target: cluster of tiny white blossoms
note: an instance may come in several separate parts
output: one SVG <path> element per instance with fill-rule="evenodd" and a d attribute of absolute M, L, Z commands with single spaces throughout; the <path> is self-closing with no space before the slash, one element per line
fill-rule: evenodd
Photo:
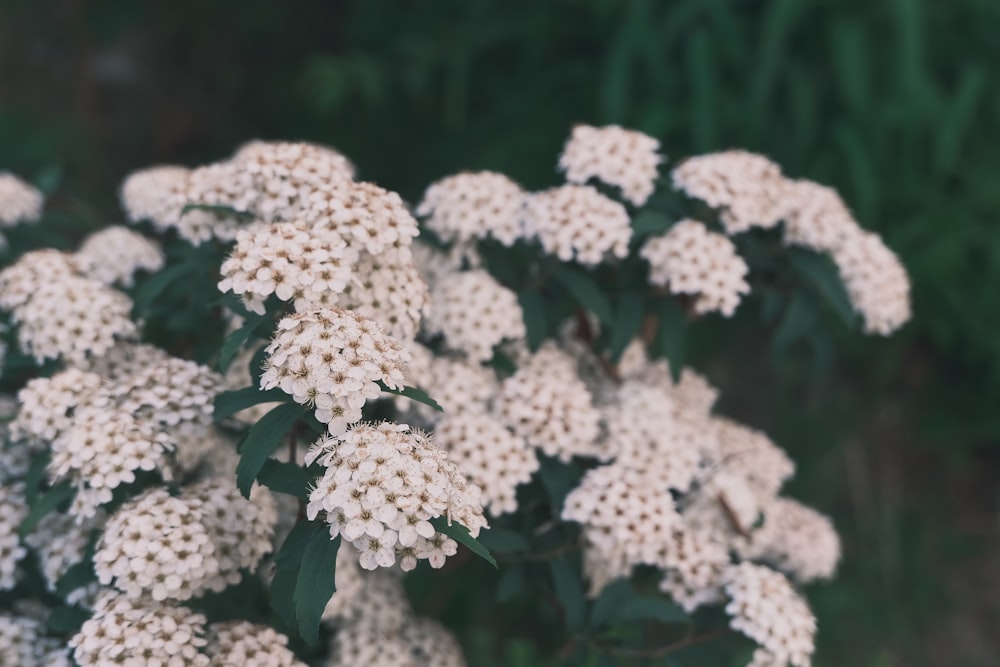
<path fill-rule="evenodd" d="M 166 667 L 209 667 L 210 659 L 203 651 L 206 644 L 206 617 L 184 607 L 143 598 L 136 599 L 113 591 L 106 591 L 100 595 L 94 605 L 93 614 L 69 641 L 76 663 L 82 667 L 103 667 L 107 665 L 162 665 Z"/>
<path fill-rule="evenodd" d="M 731 617 L 731 627 L 756 641 L 760 646 L 753 659 L 752 666 L 778 665 L 796 667 L 809 667 L 814 650 L 815 618 L 805 601 L 783 575 L 768 568 L 750 563 L 743 563 L 729 567 L 724 576 L 724 587 L 729 600 L 725 610 Z"/>
<path fill-rule="evenodd" d="M 567 461 L 576 456 L 604 456 L 597 442 L 601 415 L 594 406 L 591 394 L 582 380 L 577 376 L 573 359 L 565 352 L 548 344 L 534 354 L 511 376 L 503 380 L 492 405 L 497 419 L 530 444 L 548 455 Z"/>
<path fill-rule="evenodd" d="M 658 174 L 658 167 L 664 158 L 658 153 L 660 146 L 659 141 L 643 133 L 613 125 L 598 127 L 580 124 L 574 127 L 559 159 L 559 167 L 565 171 L 567 182 L 582 184 L 593 178 L 620 189 L 624 198 L 637 206 L 643 206 L 653 192 Z"/>
<path fill-rule="evenodd" d="M 432 567 L 442 568 L 447 556 L 457 553 L 457 543 L 435 529 L 429 520 L 440 517 L 463 524 L 474 537 L 487 525 L 482 513 L 479 488 L 467 482 L 448 459 L 447 453 L 435 445 L 428 436 L 405 425 L 385 422 L 378 424 L 359 424 L 338 437 L 323 436 L 311 447 L 306 459 L 307 464 L 318 463 L 326 469 L 309 496 L 307 515 L 311 521 L 323 512 L 333 537 L 340 535 L 357 549 L 361 566 L 369 570 L 398 564 L 405 572 L 415 568 L 418 560 L 428 560 Z"/>
<path fill-rule="evenodd" d="M 443 334 L 445 343 L 449 348 L 466 353 L 470 358 L 480 361 L 487 361 L 493 357 L 495 346 L 506 340 L 523 338 L 525 331 L 521 307 L 514 292 L 503 286 L 484 270 L 456 271 L 434 286 L 431 295 L 431 310 L 425 324 L 429 334 Z"/>
<path fill-rule="evenodd" d="M 348 425 L 359 421 L 362 416 L 361 409 L 368 400 L 378 398 L 381 392 L 379 382 L 392 389 L 401 388 L 404 380 L 403 371 L 408 358 L 400 343 L 385 335 L 377 323 L 348 310 L 330 309 L 288 315 L 279 322 L 277 333 L 267 348 L 266 368 L 260 379 L 261 389 L 279 388 L 299 403 L 314 407 L 317 420 L 328 425 L 330 433 L 336 435 L 344 432 Z"/>
<path fill-rule="evenodd" d="M 289 638 L 270 627 L 243 621 L 230 621 L 209 626 L 206 651 L 211 655 L 210 667 L 306 667 L 305 663 L 298 660 L 287 646 Z"/>
<path fill-rule="evenodd" d="M 436 355 L 428 348 L 416 342 L 407 347 L 411 359 L 407 376 L 411 383 L 427 391 L 441 407 L 443 411 L 438 411 L 424 404 L 415 402 L 403 397 L 397 397 L 397 407 L 410 413 L 423 424 L 432 425 L 444 416 L 469 411 L 485 411 L 500 385 L 494 370 L 460 354 Z"/>
<path fill-rule="evenodd" d="M 0 306 L 10 312 L 11 319 L 18 329 L 18 342 L 24 352 L 36 358 L 39 363 L 45 360 L 62 358 L 78 362 L 90 355 L 105 354 L 118 339 L 135 337 L 137 329 L 130 317 L 132 303 L 126 295 L 106 286 L 96 279 L 85 276 L 79 263 L 74 256 L 47 249 L 24 254 L 12 265 L 0 272 Z"/>
<path fill-rule="evenodd" d="M 217 592 L 240 581 L 242 569 L 254 569 L 262 557 L 272 549 L 273 525 L 277 514 L 268 493 L 257 493 L 253 501 L 243 498 L 229 480 L 209 479 L 185 489 L 179 497 L 173 497 L 163 488 L 151 489 L 123 506 L 109 519 L 94 557 L 95 570 L 102 584 L 114 586 L 132 598 L 147 596 L 155 600 L 185 600 L 211 590 Z M 232 521 L 233 516 L 239 516 L 241 521 Z"/>
<path fill-rule="evenodd" d="M 32 222 L 41 217 L 44 200 L 42 193 L 36 188 L 9 171 L 0 171 L 0 226 L 7 227 L 15 225 L 21 222 Z"/>
<path fill-rule="evenodd" d="M 462 244 L 479 239 L 492 238 L 509 247 L 518 239 L 523 237 L 523 210 L 526 194 L 519 185 L 503 174 L 492 172 L 465 172 L 439 180 L 429 186 L 416 210 L 417 214 L 423 218 L 426 227 L 444 241 Z"/>
<path fill-rule="evenodd" d="M 38 557 L 48 590 L 53 593 L 58 593 L 58 582 L 73 566 L 82 561 L 95 530 L 102 529 L 106 521 L 106 514 L 100 510 L 92 517 L 82 522 L 70 515 L 54 513 L 44 517 L 32 532 L 25 537 L 25 543 L 33 549 Z M 65 597 L 68 604 L 83 603 L 96 589 L 93 584 L 70 591 Z"/>
<path fill-rule="evenodd" d="M 770 563 L 796 580 L 804 583 L 816 580 L 830 579 L 834 573 L 840 558 L 840 542 L 831 520 L 817 511 L 789 498 L 777 497 L 761 509 L 764 520 L 763 526 L 752 532 L 745 547 L 736 543 L 743 558 Z"/>
<path fill-rule="evenodd" d="M 27 552 L 21 544 L 18 535 L 18 528 L 22 520 L 26 517 L 28 510 L 23 498 L 23 489 L 14 483 L 10 485 L 0 485 L 0 590 L 8 590 L 14 588 L 17 583 L 17 563 L 26 556 Z"/>
<path fill-rule="evenodd" d="M 620 259 L 628 255 L 631 236 L 631 225 L 627 210 L 623 205 L 603 195 L 591 186 L 569 184 L 531 195 L 525 207 L 525 232 L 539 240 L 544 250 L 564 261 L 574 260 L 586 266 L 595 266 L 603 262 L 606 256 L 610 255 Z"/>
<path fill-rule="evenodd" d="M 122 226 L 110 226 L 88 236 L 77 251 L 75 257 L 82 271 L 89 276 L 108 286 L 116 284 L 126 288 L 133 286 L 135 274 L 139 271 L 155 272 L 162 268 L 165 260 L 162 251 L 158 245 L 141 234 Z"/>
<path fill-rule="evenodd" d="M 336 574 L 337 592 L 323 617 L 333 626 L 328 667 L 352 667 L 359 665 L 374 667 L 467 667 L 460 647 L 454 636 L 441 625 L 429 619 L 416 616 L 410 607 L 400 577 L 392 570 L 383 570 L 363 574 L 357 562 L 358 555 L 349 547 L 342 547 L 338 555 Z"/>
<path fill-rule="evenodd" d="M 44 623 L 28 616 L 17 616 L 6 614 L 0 614 L 0 664 L 15 667 L 72 667 L 67 649 L 56 640 L 45 636 Z"/>
<path fill-rule="evenodd" d="M 640 256 L 648 261 L 650 266 L 649 282 L 654 285 L 668 288 L 672 293 L 695 296 L 693 306 L 696 313 L 719 312 L 728 317 L 734 313 L 743 295 L 751 291 L 745 279 L 749 268 L 737 253 L 734 244 L 725 236 L 710 231 L 700 222 L 693 220 L 682 220 L 674 225 L 665 234 L 647 239 L 640 251 Z"/>
<path fill-rule="evenodd" d="M 688 158 L 673 169 L 672 178 L 676 188 L 718 210 L 720 223 L 727 234 L 739 234 L 753 227 L 772 228 L 782 222 L 785 245 L 803 247 L 815 252 L 828 254 L 836 265 L 854 308 L 861 315 L 866 333 L 888 335 L 903 325 L 911 316 L 909 279 L 898 257 L 888 248 L 877 234 L 863 230 L 837 192 L 831 188 L 806 180 L 789 179 L 783 175 L 779 166 L 763 156 L 741 151 L 726 151 Z"/>
<path fill-rule="evenodd" d="M 673 185 L 688 195 L 703 201 L 713 208 L 720 209 L 720 220 L 729 235 L 743 232 L 753 227 L 772 228 L 779 223 L 784 213 L 783 196 L 785 180 L 778 165 L 763 156 L 739 150 L 733 150 L 687 158 L 672 170 Z"/>

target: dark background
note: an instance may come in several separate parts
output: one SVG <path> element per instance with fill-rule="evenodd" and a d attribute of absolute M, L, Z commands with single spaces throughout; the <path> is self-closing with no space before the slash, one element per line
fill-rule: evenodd
<path fill-rule="evenodd" d="M 804 344 L 781 350 L 769 344 L 771 330 L 747 312 L 719 331 L 694 362 L 724 389 L 721 410 L 769 432 L 800 464 L 789 492 L 833 515 L 847 552 L 837 580 L 808 589 L 820 623 L 818 665 L 877 667 L 908 665 L 986 666 L 1000 664 L 1000 512 L 1000 334 L 1000 186 L 1000 4 L 994 0 L 623 0 L 247 1 L 0 0 L 0 165 L 35 182 L 50 194 L 48 229 L 53 243 L 68 243 L 95 226 L 120 221 L 115 189 L 128 171 L 156 163 L 197 164 L 224 157 L 250 137 L 315 140 L 337 146 L 356 162 L 362 175 L 415 200 L 430 181 L 463 168 L 500 170 L 534 189 L 558 182 L 555 160 L 574 122 L 619 123 L 657 135 L 670 158 L 737 146 L 770 155 L 790 174 L 836 185 L 864 226 L 881 232 L 910 270 L 916 318 L 888 341 L 838 329 L 839 355 L 821 364 Z"/>

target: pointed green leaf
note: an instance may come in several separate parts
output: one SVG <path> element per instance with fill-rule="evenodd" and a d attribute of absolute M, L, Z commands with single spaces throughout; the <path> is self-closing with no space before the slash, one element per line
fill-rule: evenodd
<path fill-rule="evenodd" d="M 553 276 L 567 291 L 581 307 L 591 312 L 606 324 L 613 324 L 612 310 L 606 294 L 588 273 L 567 265 L 559 265 L 553 272 Z"/>
<path fill-rule="evenodd" d="M 526 331 L 526 338 L 530 350 L 536 351 L 544 341 L 548 333 L 548 320 L 547 309 L 544 299 L 538 291 L 529 289 L 521 291 L 518 295 L 518 300 L 521 307 Z"/>
<path fill-rule="evenodd" d="M 570 631 L 574 631 L 583 626 L 586 599 L 580 574 L 576 572 L 566 557 L 558 557 L 548 562 L 553 581 L 554 590 L 562 606 L 566 625 Z"/>
<path fill-rule="evenodd" d="M 249 429 L 241 444 L 240 459 L 236 470 L 238 487 L 243 495 L 248 498 L 253 484 L 268 458 L 272 455 L 281 443 L 283 437 L 299 418 L 305 414 L 307 407 L 293 403 L 283 403 L 270 411 Z"/>
<path fill-rule="evenodd" d="M 265 462 L 258 476 L 258 481 L 275 492 L 293 496 L 304 502 L 308 501 L 308 487 L 316 478 L 300 465 L 289 462 L 283 462 L 269 458 Z"/>
<path fill-rule="evenodd" d="M 294 593 L 302 560 L 307 546 L 318 534 L 329 535 L 326 525 L 321 522 L 300 521 L 293 527 L 275 556 L 275 573 L 270 586 L 270 602 L 272 607 L 282 620 L 286 628 L 290 631 L 296 629 L 296 619 Z"/>
<path fill-rule="evenodd" d="M 525 588 L 525 574 L 524 567 L 518 564 L 513 564 L 503 569 L 497 585 L 496 598 L 498 602 L 505 602 L 512 599 L 521 593 Z"/>
<path fill-rule="evenodd" d="M 631 222 L 633 237 L 641 237 L 662 234 L 669 230 L 673 223 L 669 216 L 662 212 L 649 209 L 646 209 L 636 215 Z"/>
<path fill-rule="evenodd" d="M 636 595 L 631 584 L 627 579 L 620 579 L 607 584 L 602 590 L 592 606 L 590 617 L 590 625 L 596 629 L 612 622 L 620 608 L 630 599 Z"/>
<path fill-rule="evenodd" d="M 393 389 L 388 387 L 379 380 L 378 384 L 382 391 L 389 393 L 406 397 L 429 406 L 438 411 L 443 412 L 444 410 L 440 405 L 423 390 L 416 387 L 406 386 L 401 389 Z"/>
<path fill-rule="evenodd" d="M 639 332 L 642 325 L 644 313 L 644 301 L 641 294 L 633 293 L 625 293 L 619 299 L 615 311 L 615 319 L 611 333 L 610 356 L 612 363 L 617 363 L 625 349 L 629 345 Z"/>
<path fill-rule="evenodd" d="M 37 525 L 41 519 L 74 496 L 75 490 L 68 480 L 64 480 L 39 495 L 26 518 L 21 523 L 19 532 L 22 536 L 30 533 Z"/>
<path fill-rule="evenodd" d="M 514 531 L 497 528 L 490 528 L 482 530 L 478 538 L 479 542 L 492 553 L 521 553 L 529 550 L 530 546 L 526 538 L 520 534 Z"/>
<path fill-rule="evenodd" d="M 267 319 L 267 314 L 255 314 L 246 319 L 244 325 L 231 333 L 225 340 L 220 350 L 218 363 L 220 371 L 226 372 L 230 363 L 241 347 L 261 324 Z"/>
<path fill-rule="evenodd" d="M 643 620 L 652 620 L 664 623 L 682 623 L 690 620 L 684 610 L 675 603 L 665 598 L 639 597 L 632 597 L 618 610 L 617 619 L 624 622 Z"/>
<path fill-rule="evenodd" d="M 293 596 L 298 630 L 303 640 L 310 645 L 316 644 L 323 611 L 336 590 L 335 581 L 336 560 L 341 541 L 339 536 L 333 539 L 324 531 L 315 534 L 305 548 Z"/>
<path fill-rule="evenodd" d="M 466 527 L 454 521 L 449 523 L 446 517 L 436 517 L 429 520 L 437 531 L 453 539 L 457 542 L 464 545 L 474 553 L 490 563 L 493 567 L 498 569 L 498 565 L 495 559 L 487 548 L 473 537 Z"/>
<path fill-rule="evenodd" d="M 818 315 L 814 302 L 808 295 L 802 292 L 796 292 L 790 300 L 782 318 L 775 331 L 772 343 L 775 350 L 783 350 L 806 334 L 817 321 Z"/>
<path fill-rule="evenodd" d="M 848 327 L 854 327 L 857 321 L 857 316 L 846 290 L 831 259 L 825 256 L 805 251 L 788 251 L 788 260 L 790 265 L 823 299 L 826 303 Z"/>
<path fill-rule="evenodd" d="M 165 269 L 151 276 L 138 287 L 133 298 L 134 308 L 137 312 L 145 312 L 172 283 L 181 281 L 187 274 L 195 272 L 199 267 L 194 261 L 185 261 Z"/>
<path fill-rule="evenodd" d="M 47 626 L 49 631 L 58 635 L 71 635 L 76 633 L 86 620 L 90 618 L 92 614 L 89 610 L 82 609 L 78 607 L 61 606 L 52 610 L 47 620 Z"/>
<path fill-rule="evenodd" d="M 679 381 L 680 376 L 684 366 L 686 353 L 686 338 L 687 318 L 683 309 L 675 300 L 667 298 L 662 300 L 657 312 L 659 321 L 654 344 L 657 354 L 667 359 L 669 363 L 671 373 L 675 382 Z"/>
<path fill-rule="evenodd" d="M 221 392 L 214 398 L 214 416 L 217 420 L 229 417 L 245 409 L 261 403 L 270 402 L 289 402 L 291 397 L 279 389 L 261 390 L 254 387 L 247 387 L 239 389 Z"/>

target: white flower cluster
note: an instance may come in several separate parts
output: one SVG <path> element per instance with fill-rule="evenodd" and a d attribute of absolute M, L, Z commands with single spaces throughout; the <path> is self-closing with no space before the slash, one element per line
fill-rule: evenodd
<path fill-rule="evenodd" d="M 815 618 L 807 604 L 783 575 L 765 567 L 748 563 L 742 563 L 726 569 L 724 586 L 729 599 L 726 610 L 731 617 L 730 626 L 760 644 L 752 665 L 775 665 L 797 667 L 809 667 L 814 650 Z"/>
<path fill-rule="evenodd" d="M 710 206 L 721 210 L 720 221 L 729 234 L 737 234 L 753 227 L 773 228 L 781 221 L 784 212 L 783 199 L 785 180 L 778 165 L 763 156 L 739 150 L 734 150 L 691 157 L 681 162 L 672 172 L 674 187 L 690 196 L 702 200 Z"/>
<path fill-rule="evenodd" d="M 361 574 L 357 562 L 357 553 L 343 545 L 338 555 L 336 578 L 338 591 L 331 602 L 335 602 L 348 590 L 356 593 L 327 608 L 327 618 L 336 622 L 335 631 L 331 641 L 329 667 L 352 667 L 359 665 L 374 667 L 467 667 L 459 645 L 454 636 L 438 623 L 415 615 L 410 607 L 400 579 L 392 570 Z"/>
<path fill-rule="evenodd" d="M 8 171 L 0 171 L 0 227 L 10 227 L 23 222 L 30 222 L 35 221 L 41 217 L 44 200 L 42 193 L 36 188 Z"/>
<path fill-rule="evenodd" d="M 486 411 L 500 384 L 493 370 L 461 355 L 435 355 L 426 347 L 417 342 L 407 347 L 411 360 L 407 376 L 410 382 L 426 391 L 442 407 L 443 412 L 404 397 L 397 397 L 396 404 L 402 410 L 412 410 L 423 424 L 432 425 L 444 416 L 469 411 Z"/>
<path fill-rule="evenodd" d="M 53 481 L 70 480 L 77 491 L 72 506 L 73 513 L 80 521 L 93 516 L 100 506 L 112 502 L 114 490 L 119 486 L 135 482 L 140 471 L 151 472 L 156 471 L 167 481 L 173 476 L 170 458 L 174 448 L 167 435 L 159 431 L 149 422 L 135 418 L 129 412 L 113 407 L 93 405 L 75 409 L 71 426 L 57 436 L 51 443 L 52 457 L 49 466 L 49 476 Z"/>
<path fill-rule="evenodd" d="M 9 590 L 15 587 L 17 583 L 17 564 L 28 553 L 19 541 L 18 529 L 28 512 L 23 495 L 23 488 L 19 485 L 0 485 L 0 590 Z"/>
<path fill-rule="evenodd" d="M 47 587 L 50 592 L 56 593 L 59 580 L 73 566 L 82 560 L 95 530 L 102 528 L 107 519 L 104 511 L 99 511 L 92 517 L 80 523 L 73 517 L 65 514 L 53 513 L 45 516 L 25 539 L 26 544 L 32 548 L 38 556 Z M 94 590 L 92 585 L 71 590 L 65 597 L 68 604 L 83 603 Z"/>
<path fill-rule="evenodd" d="M 90 277 L 108 286 L 117 284 L 123 287 L 131 287 L 134 282 L 134 275 L 141 270 L 151 272 L 159 271 L 164 266 L 164 256 L 159 246 L 142 235 L 123 226 L 110 226 L 88 236 L 77 251 L 75 257 L 82 271 Z"/>
<path fill-rule="evenodd" d="M 73 256 L 48 249 L 24 254 L 12 265 L 0 272 L 0 307 L 10 311 L 12 320 L 18 327 L 18 340 L 23 351 L 32 356 L 40 363 L 47 359 L 64 358 L 79 363 L 89 355 L 101 355 L 111 348 L 117 339 L 134 337 L 137 331 L 130 317 L 132 303 L 126 295 L 82 274 L 79 262 Z"/>
<path fill-rule="evenodd" d="M 494 413 L 498 420 L 533 446 L 547 454 L 568 462 L 575 455 L 603 457 L 604 453 L 597 443 L 601 414 L 593 405 L 592 397 L 583 381 L 577 376 L 574 360 L 561 350 L 548 344 L 536 353 L 512 375 L 503 381 L 493 403 Z"/>
<path fill-rule="evenodd" d="M 466 353 L 471 358 L 478 361 L 487 361 L 493 357 L 495 346 L 506 340 L 523 338 L 525 334 L 522 310 L 515 293 L 498 282 L 486 271 L 477 269 L 452 273 L 435 285 L 431 294 L 431 310 L 426 322 L 427 331 L 432 334 L 443 334 L 447 347 Z"/>
<path fill-rule="evenodd" d="M 841 555 L 840 542 L 831 520 L 818 512 L 790 498 L 777 497 L 762 508 L 763 525 L 752 533 L 746 546 L 739 547 L 742 557 L 752 560 L 760 560 L 770 563 L 796 580 L 804 583 L 812 581 L 832 578 Z"/>
<path fill-rule="evenodd" d="M 207 651 L 211 656 L 210 667 L 306 667 L 305 663 L 299 661 L 287 646 L 289 638 L 270 627 L 243 621 L 230 621 L 209 626 Z"/>
<path fill-rule="evenodd" d="M 31 617 L 0 614 L 0 665 L 15 667 L 71 667 L 67 649 L 54 639 L 45 637 L 45 629 L 43 623 Z"/>
<path fill-rule="evenodd" d="M 658 153 L 660 146 L 659 141 L 641 132 L 626 129 L 616 125 L 597 127 L 582 124 L 574 127 L 559 159 L 559 167 L 565 171 L 567 182 L 582 184 L 593 178 L 620 189 L 624 198 L 637 206 L 642 206 L 653 192 L 658 174 L 658 167 L 664 158 Z"/>
<path fill-rule="evenodd" d="M 719 312 L 728 317 L 734 313 L 743 295 L 749 293 L 749 286 L 745 279 L 749 269 L 731 241 L 724 236 L 710 231 L 701 223 L 694 220 L 681 220 L 665 234 L 647 239 L 640 251 L 640 256 L 650 263 L 649 283 L 668 288 L 673 293 L 695 296 L 693 307 L 696 313 Z"/>
<path fill-rule="evenodd" d="M 517 510 L 516 487 L 529 481 L 539 466 L 539 462 L 532 448 L 525 439 L 513 433 L 494 417 L 484 412 L 462 411 L 453 414 L 448 414 L 435 425 L 434 437 L 437 444 L 447 450 L 458 469 L 483 491 L 483 501 L 492 515 L 496 516 Z"/>
<path fill-rule="evenodd" d="M 160 665 L 164 667 L 210 667 L 209 657 L 203 652 L 206 643 L 206 620 L 204 616 L 184 607 L 159 602 L 146 598 L 135 599 L 113 591 L 107 591 L 96 600 L 92 616 L 69 641 L 76 663 L 82 667 L 104 667 L 108 665 L 135 667 L 142 665 Z"/>
<path fill-rule="evenodd" d="M 782 175 L 780 167 L 764 157 L 742 151 L 727 151 L 688 158 L 672 171 L 674 187 L 720 211 L 719 219 L 727 234 L 737 234 L 754 227 L 771 228 L 783 221 L 784 243 L 830 255 L 838 269 L 854 308 L 862 316 L 866 333 L 888 335 L 908 321 L 911 315 L 909 278 L 899 259 L 876 234 L 863 230 L 837 192 L 831 188 L 806 180 L 789 179 Z M 663 284 L 655 279 L 651 277 L 652 284 Z"/>
<path fill-rule="evenodd" d="M 329 432 L 336 435 L 344 432 L 349 425 L 361 420 L 361 409 L 368 400 L 378 398 L 381 391 L 377 383 L 381 382 L 391 389 L 401 388 L 403 384 L 403 370 L 408 360 L 407 354 L 398 342 L 385 335 L 378 324 L 353 312 L 340 309 L 330 309 L 288 315 L 279 322 L 277 335 L 267 348 L 266 369 L 261 377 L 261 389 L 280 388 L 298 403 L 314 406 L 316 419 L 328 425 Z"/>
<path fill-rule="evenodd" d="M 439 180 L 429 186 L 416 210 L 417 215 L 425 218 L 424 225 L 444 241 L 466 244 L 471 241 L 490 237 L 509 247 L 518 239 L 524 237 L 522 213 L 526 195 L 520 186 L 505 175 L 493 172 L 465 172 Z"/>
<path fill-rule="evenodd" d="M 575 261 L 587 266 L 597 266 L 609 255 L 620 259 L 628 256 L 631 225 L 627 210 L 623 205 L 605 196 L 591 186 L 569 184 L 530 195 L 525 206 L 524 219 L 525 230 L 528 237 L 537 237 L 546 253 L 556 255 L 562 261 Z"/>
<path fill-rule="evenodd" d="M 130 598 L 150 597 L 154 600 L 185 600 L 208 591 L 221 591 L 227 586 L 239 582 L 242 569 L 252 569 L 272 547 L 273 526 L 276 516 L 272 501 L 266 493 L 257 494 L 256 502 L 244 499 L 228 479 L 210 479 L 185 489 L 179 497 L 173 497 L 164 488 L 154 488 L 125 504 L 108 521 L 94 557 L 95 570 L 102 585 L 112 584 Z"/>
<path fill-rule="evenodd" d="M 435 446 L 427 436 L 404 425 L 385 422 L 380 424 L 359 424 L 336 438 L 324 436 L 312 445 L 306 458 L 307 465 L 317 462 L 326 469 L 310 495 L 306 513 L 311 521 L 323 511 L 333 537 L 340 535 L 359 550 L 361 566 L 369 570 L 398 564 L 405 572 L 415 568 L 418 560 L 428 560 L 433 568 L 443 567 L 446 557 L 457 553 L 457 542 L 435 530 L 429 520 L 440 517 L 463 524 L 474 537 L 487 525 L 482 513 L 479 488 L 468 483 L 449 460 L 445 451 Z"/>

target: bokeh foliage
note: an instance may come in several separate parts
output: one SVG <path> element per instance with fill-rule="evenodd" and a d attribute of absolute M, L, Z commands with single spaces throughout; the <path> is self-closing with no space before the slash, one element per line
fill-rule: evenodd
<path fill-rule="evenodd" d="M 554 160 L 573 122 L 620 123 L 659 136 L 669 157 L 736 146 L 764 152 L 790 173 L 838 186 L 864 226 L 881 232 L 912 272 L 916 320 L 892 340 L 857 339 L 832 318 L 813 328 L 848 351 L 834 358 L 812 334 L 779 350 L 760 333 L 760 309 L 744 308 L 737 317 L 742 335 L 704 330 L 689 355 L 723 387 L 724 410 L 769 431 L 800 463 L 794 494 L 833 514 L 846 541 L 847 559 L 837 582 L 811 592 L 821 621 L 819 664 L 934 664 L 943 654 L 926 631 L 956 611 L 975 618 L 974 600 L 953 597 L 941 574 L 984 545 L 970 539 L 958 516 L 995 514 L 997 467 L 992 449 L 1000 440 L 1000 305 L 1000 235 L 993 233 L 1000 202 L 1000 159 L 994 146 L 1000 138 L 1000 5 L 990 0 L 554 0 L 544 2 L 484 0 L 249 1 L 245 3 L 0 0 L 0 166 L 26 175 L 54 196 L 42 233 L 47 245 L 66 245 L 96 225 L 121 218 L 112 194 L 126 172 L 157 161 L 193 164 L 222 157 L 249 137 L 310 139 L 335 145 L 356 160 L 362 175 L 415 199 L 430 181 L 463 168 L 500 170 L 534 189 L 555 183 Z M 496 636 L 469 636 L 474 664 L 542 665 L 515 639 L 499 650 Z M 990 664 L 998 655 L 952 646 L 948 664 Z M 428 604 L 460 609 L 439 590 Z"/>

